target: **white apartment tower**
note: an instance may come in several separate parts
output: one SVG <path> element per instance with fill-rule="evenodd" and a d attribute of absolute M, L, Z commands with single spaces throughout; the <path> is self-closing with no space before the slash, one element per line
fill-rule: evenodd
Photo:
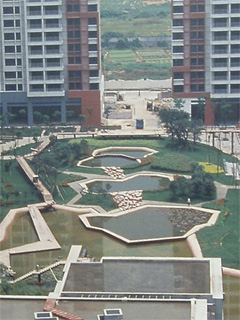
<path fill-rule="evenodd" d="M 21 121 L 25 113 L 25 122 L 31 125 L 36 122 L 35 116 L 36 112 L 48 115 L 52 121 L 67 121 L 69 117 L 78 117 L 84 114 L 87 123 L 99 125 L 101 121 L 101 72 L 99 18 L 99 0 L 2 0 L 0 6 L 0 105 L 2 114 L 12 114 Z M 91 120 L 90 114 L 87 110 L 91 110 Z"/>
<path fill-rule="evenodd" d="M 205 115 L 205 124 L 212 125 L 219 116 L 219 106 L 223 103 L 231 105 L 231 114 L 232 120 L 239 121 L 240 115 L 240 0 L 172 0 L 172 75 L 173 97 L 185 99 L 185 109 L 195 117 L 198 97 L 204 97 L 206 102 Z"/>

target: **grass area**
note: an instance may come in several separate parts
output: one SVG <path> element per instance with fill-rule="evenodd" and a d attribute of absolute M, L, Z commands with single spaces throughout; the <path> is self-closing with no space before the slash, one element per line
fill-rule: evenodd
<path fill-rule="evenodd" d="M 155 36 L 157 37 L 166 35 L 170 36 L 170 32 L 171 20 L 168 18 L 163 18 L 159 19 L 146 17 L 147 18 L 121 19 L 115 20 L 111 18 L 101 18 L 102 25 L 101 26 L 101 31 L 102 35 L 110 31 L 116 33 L 120 31 L 125 37 L 140 37 Z"/>
<path fill-rule="evenodd" d="M 104 210 L 109 211 L 116 209 L 117 207 L 116 203 L 115 203 L 110 195 L 104 195 L 90 194 L 86 194 L 76 203 L 82 205 L 87 205 L 91 204 L 92 205 L 101 206 Z"/>
<path fill-rule="evenodd" d="M 214 226 L 202 229 L 197 234 L 198 239 L 200 243 L 204 256 L 209 257 L 222 257 L 223 266 L 240 269 L 240 255 L 239 251 L 240 243 L 240 232 L 239 234 L 240 226 L 240 190 L 237 189 L 228 191 L 225 201 L 215 201 L 206 205 L 208 207 L 215 209 L 221 210 L 221 215 L 217 222 Z"/>
<path fill-rule="evenodd" d="M 168 55 L 162 49 L 156 48 L 152 48 L 149 50 L 139 49 L 137 54 L 132 50 L 108 50 L 108 54 L 103 62 L 104 66 L 105 74 L 108 80 L 113 79 L 133 80 L 146 78 L 153 79 L 168 79 L 171 75 L 171 61 Z"/>
<path fill-rule="evenodd" d="M 171 9 L 170 2 L 166 3 L 162 3 L 162 1 L 153 3 L 151 2 L 130 0 L 126 1 L 118 0 L 113 1 L 111 0 L 101 0 L 101 20 L 102 24 L 101 29 L 103 34 L 106 32 L 119 32 L 121 29 L 121 33 L 126 36 L 151 36 L 170 35 L 170 27 L 171 23 L 170 16 Z"/>
<path fill-rule="evenodd" d="M 23 173 L 17 162 L 13 160 L 9 161 L 3 161 L 2 159 L 1 164 L 1 205 L 0 209 L 1 217 L 1 221 L 9 211 L 11 209 L 22 207 L 26 206 L 28 204 L 42 202 L 42 197 L 39 191 L 33 187 L 27 178 Z"/>

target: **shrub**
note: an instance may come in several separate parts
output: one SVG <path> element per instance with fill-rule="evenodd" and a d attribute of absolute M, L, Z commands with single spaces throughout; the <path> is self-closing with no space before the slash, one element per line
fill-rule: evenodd
<path fill-rule="evenodd" d="M 12 187 L 13 185 L 11 183 L 7 183 L 6 182 L 5 187 Z"/>

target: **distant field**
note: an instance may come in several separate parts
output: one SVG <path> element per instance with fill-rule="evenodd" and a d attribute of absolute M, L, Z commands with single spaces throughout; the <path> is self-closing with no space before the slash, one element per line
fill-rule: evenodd
<path fill-rule="evenodd" d="M 111 50 L 105 51 L 104 70 L 105 76 L 107 80 L 114 79 L 133 80 L 145 78 L 156 79 L 166 79 L 170 77 L 170 73 L 171 61 L 168 53 L 160 48 L 142 48 L 135 51 L 131 50 Z"/>
<path fill-rule="evenodd" d="M 114 32 L 121 33 L 125 36 L 131 36 L 135 37 L 144 36 L 155 36 L 170 35 L 171 18 L 170 17 L 170 1 L 162 0 L 149 1 L 139 0 L 125 0 L 127 1 L 119 0 L 101 0 L 101 33 Z"/>
<path fill-rule="evenodd" d="M 102 41 L 103 54 L 104 58 L 103 65 L 106 80 L 114 79 L 133 80 L 145 78 L 156 79 L 168 79 L 171 75 L 171 67 L 170 52 L 164 50 L 166 43 L 160 48 L 157 42 L 155 48 L 140 48 L 133 50 L 131 45 L 123 47 L 119 50 L 113 50 L 106 40 L 106 38 L 116 37 L 119 39 L 125 39 L 128 37 L 153 37 L 170 36 L 171 19 L 170 14 L 171 8 L 169 0 L 105 0 L 101 0 L 101 27 Z"/>
<path fill-rule="evenodd" d="M 107 32 L 120 32 L 127 36 L 131 37 L 150 36 L 157 36 L 170 35 L 170 28 L 171 22 L 169 18 L 141 18 L 129 20 L 118 19 L 102 18 L 101 21 L 101 31 L 102 35 Z"/>

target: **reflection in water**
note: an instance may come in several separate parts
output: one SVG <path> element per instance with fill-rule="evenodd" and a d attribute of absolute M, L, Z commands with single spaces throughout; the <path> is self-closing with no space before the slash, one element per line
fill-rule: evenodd
<path fill-rule="evenodd" d="M 92 167 L 103 167 L 101 166 L 110 167 L 112 166 L 117 167 L 125 167 L 131 164 L 137 163 L 137 160 L 119 156 L 100 156 L 102 157 L 97 157 L 90 160 L 84 161 L 83 160 L 82 165 Z"/>
<path fill-rule="evenodd" d="M 100 156 L 109 155 L 123 155 L 131 157 L 138 159 L 139 159 L 149 154 L 149 152 L 143 151 L 139 151 L 127 150 L 123 149 L 121 150 L 111 150 L 100 152 L 97 153 L 97 156 L 102 155 Z"/>
<path fill-rule="evenodd" d="M 240 278 L 224 275 L 223 278 L 223 285 L 224 289 L 225 297 L 223 305 L 224 309 L 224 319 L 231 320 L 236 320 L 240 319 Z"/>
<path fill-rule="evenodd" d="M 30 214 L 28 212 L 26 213 L 19 213 L 13 224 L 10 226 L 6 236 L 6 238 L 4 242 L 0 243 L 0 250 L 3 250 L 27 244 L 38 241 L 39 240 L 34 227 Z"/>
<path fill-rule="evenodd" d="M 159 190 L 163 188 L 164 187 L 169 185 L 169 179 L 167 178 L 161 178 L 157 176 L 150 176 L 140 175 L 138 176 L 124 181 L 118 180 L 120 181 L 109 181 L 105 182 L 103 181 L 99 181 L 93 182 L 88 184 L 88 187 L 91 192 L 98 192 L 102 190 L 109 190 L 109 192 L 127 191 L 136 190 L 150 191 Z"/>
<path fill-rule="evenodd" d="M 98 217 L 88 218 L 91 225 L 109 230 L 131 240 L 139 240 L 153 238 L 162 238 L 176 236 L 182 236 L 181 230 L 173 226 L 172 222 L 168 219 L 168 215 L 158 208 L 153 208 L 149 207 L 144 209 L 140 209 L 132 213 L 125 214 L 117 217 Z"/>
<path fill-rule="evenodd" d="M 52 263 L 59 259 L 66 259 L 70 249 L 71 245 L 81 245 L 87 249 L 88 255 L 98 260 L 103 256 L 137 256 L 162 257 L 166 256 L 173 257 L 190 257 L 191 253 L 185 241 L 181 241 L 140 245 L 134 245 L 128 246 L 121 242 L 111 237 L 104 235 L 102 232 L 90 231 L 84 227 L 77 214 L 61 211 L 43 213 L 43 216 L 57 240 L 62 247 L 61 249 L 47 252 L 32 253 L 19 255 L 13 255 L 11 258 L 11 265 L 13 270 L 17 272 L 17 277 L 35 268 L 36 264 L 38 264 L 42 267 Z M 18 217 L 17 219 L 25 219 L 26 216 L 22 217 Z M 13 243 L 13 247 L 19 244 Z"/>

